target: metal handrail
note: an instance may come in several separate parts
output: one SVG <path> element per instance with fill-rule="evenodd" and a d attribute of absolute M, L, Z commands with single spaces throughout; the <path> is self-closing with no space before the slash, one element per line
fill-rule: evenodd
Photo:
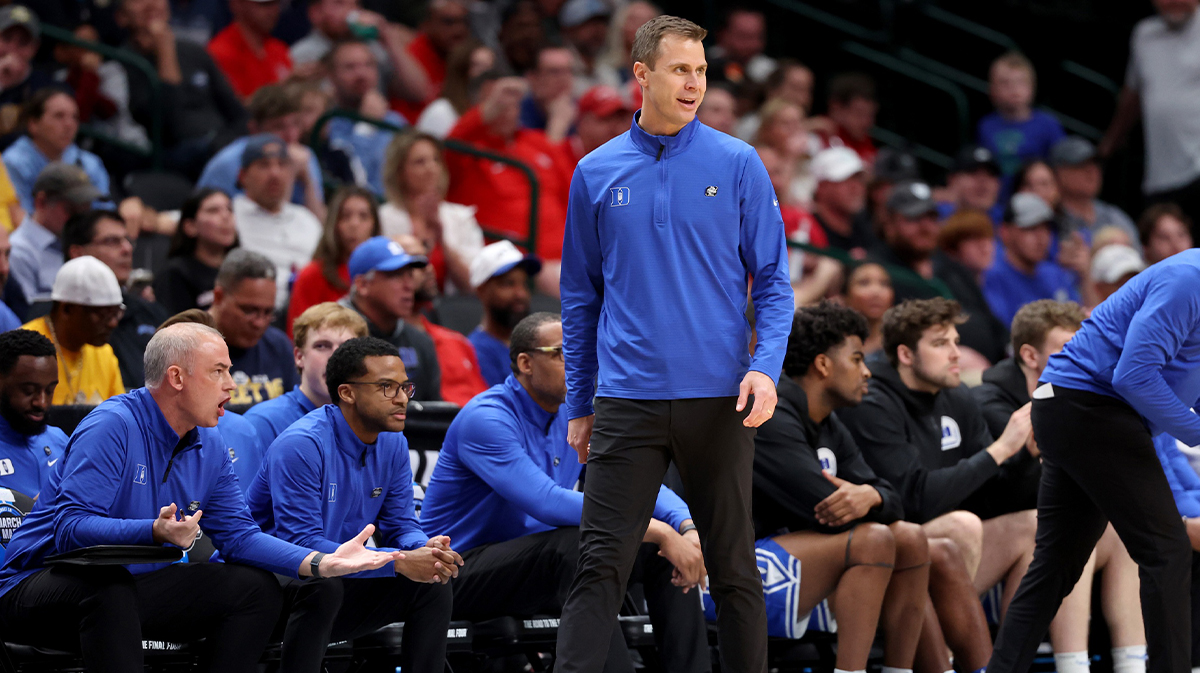
<path fill-rule="evenodd" d="M 867 263 L 878 264 L 884 268 L 892 279 L 927 286 L 930 290 L 950 300 L 955 298 L 945 283 L 939 279 L 926 279 L 909 269 L 888 263 L 870 259 L 866 260 L 856 260 L 850 257 L 847 252 L 836 248 L 820 248 L 809 244 L 786 240 L 787 248 L 795 249 L 833 259 L 845 266 L 857 263 Z"/>
<path fill-rule="evenodd" d="M 69 31 L 61 27 L 43 23 L 40 30 L 45 37 L 93 51 L 108 59 L 118 61 L 141 71 L 150 82 L 151 104 L 151 122 L 150 135 L 151 149 L 148 154 L 151 158 L 153 168 L 158 169 L 162 168 L 163 108 L 163 84 L 155 68 L 143 57 L 130 51 L 79 38 Z M 100 132 L 89 130 L 86 134 L 125 149 L 131 149 L 142 155 L 147 155 L 146 151 Z"/>
<path fill-rule="evenodd" d="M 952 157 L 922 144 L 912 142 L 902 135 L 891 130 L 877 126 L 872 128 L 870 132 L 872 138 L 886 145 L 909 152 L 917 158 L 946 170 L 950 169 L 953 163 Z"/>
<path fill-rule="evenodd" d="M 515 158 L 483 149 L 467 143 L 448 138 L 441 141 L 443 146 L 449 150 L 513 166 L 524 174 L 530 185 L 530 208 L 528 234 L 525 238 L 515 237 L 508 233 L 481 226 L 484 233 L 489 238 L 506 240 L 523 247 L 531 253 L 536 252 L 540 190 L 540 184 L 535 172 L 525 163 Z M 403 132 L 411 128 L 376 119 L 366 117 L 354 111 L 334 108 L 322 114 L 315 123 L 309 137 L 309 145 L 315 151 L 320 145 L 321 132 L 326 125 L 335 118 L 349 119 L 357 123 L 366 123 L 379 128 L 395 132 Z"/>
<path fill-rule="evenodd" d="M 889 41 L 889 35 L 882 31 L 870 29 L 821 9 L 800 0 L 768 0 L 771 4 L 789 10 L 827 27 L 832 28 L 856 39 L 879 43 L 885 43 Z"/>
<path fill-rule="evenodd" d="M 871 62 L 893 72 L 922 83 L 948 95 L 955 105 L 958 118 L 959 132 L 958 145 L 965 144 L 970 136 L 969 108 L 965 93 L 959 85 L 943 77 L 930 73 L 887 53 L 882 52 L 857 42 L 849 41 L 841 43 L 842 50 Z"/>
<path fill-rule="evenodd" d="M 1094 70 L 1076 62 L 1069 60 L 1064 60 L 1059 64 L 1062 70 L 1083 80 L 1101 88 L 1115 96 L 1120 93 L 1120 85 L 1113 80 L 1102 74 Z"/>
<path fill-rule="evenodd" d="M 929 18 L 939 22 L 959 29 L 981 39 L 996 45 L 1008 51 L 1021 51 L 1016 41 L 1007 35 L 988 27 L 952 13 L 946 10 L 931 4 L 926 3 L 921 5 L 920 11 Z"/>

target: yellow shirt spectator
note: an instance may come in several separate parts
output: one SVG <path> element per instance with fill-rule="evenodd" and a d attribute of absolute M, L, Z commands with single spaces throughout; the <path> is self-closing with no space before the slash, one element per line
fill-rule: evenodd
<path fill-rule="evenodd" d="M 0 226 L 10 233 L 24 218 L 24 212 L 21 207 L 5 166 L 0 161 Z"/>
<path fill-rule="evenodd" d="M 52 405 L 84 404 L 97 405 L 110 397 L 125 393 L 117 359 L 110 345 L 106 344 L 98 347 L 85 344 L 79 352 L 66 351 L 59 345 L 47 323 L 46 316 L 27 323 L 23 328 L 41 333 L 55 342 L 59 372 L 59 382 L 55 390 L 52 401 Z"/>

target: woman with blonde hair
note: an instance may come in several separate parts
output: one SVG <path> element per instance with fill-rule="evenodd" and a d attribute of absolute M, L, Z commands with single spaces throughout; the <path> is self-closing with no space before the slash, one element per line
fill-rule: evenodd
<path fill-rule="evenodd" d="M 348 261 L 351 254 L 361 243 L 381 233 L 380 216 L 374 195 L 366 188 L 350 185 L 341 188 L 334 194 L 325 220 L 323 232 L 313 256 L 313 260 L 300 271 L 293 286 L 287 317 L 287 333 L 291 334 L 293 321 L 309 307 L 325 302 L 337 301 L 349 292 L 350 282 Z"/>
<path fill-rule="evenodd" d="M 421 241 L 430 252 L 429 259 L 443 294 L 470 292 L 470 261 L 482 250 L 484 243 L 482 230 L 475 218 L 475 207 L 445 202 L 449 176 L 444 161 L 441 141 L 429 134 L 418 131 L 410 131 L 396 136 L 388 146 L 384 161 L 383 176 L 386 202 L 379 211 L 383 234 L 390 237 L 410 235 Z"/>
<path fill-rule="evenodd" d="M 820 149 L 820 143 L 807 129 L 804 110 L 794 102 L 781 98 L 774 98 L 765 102 L 759 110 L 760 124 L 751 145 L 773 149 L 795 166 L 789 191 L 791 200 L 806 208 L 810 208 L 816 185 L 808 168 L 809 159 Z"/>

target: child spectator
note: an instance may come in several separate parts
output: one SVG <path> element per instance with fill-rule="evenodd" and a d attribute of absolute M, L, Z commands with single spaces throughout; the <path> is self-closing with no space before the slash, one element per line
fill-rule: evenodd
<path fill-rule="evenodd" d="M 996 59 L 991 65 L 989 77 L 989 93 L 996 111 L 982 118 L 978 125 L 978 142 L 992 151 L 1001 170 L 1003 182 L 1000 200 L 1004 201 L 1013 190 L 1012 178 L 1022 164 L 1033 159 L 1045 159 L 1056 142 L 1065 136 L 1060 124 L 1052 115 L 1032 108 L 1036 87 L 1036 72 L 1028 58 L 1017 52 L 1009 52 Z"/>

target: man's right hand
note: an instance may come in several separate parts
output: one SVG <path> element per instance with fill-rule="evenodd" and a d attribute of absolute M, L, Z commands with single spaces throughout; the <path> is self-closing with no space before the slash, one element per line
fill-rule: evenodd
<path fill-rule="evenodd" d="M 173 502 L 169 506 L 165 506 L 160 509 L 160 514 L 153 524 L 152 531 L 153 538 L 156 543 L 169 543 L 184 549 L 190 548 L 196 538 L 199 531 L 199 522 L 203 510 L 198 510 L 195 514 L 184 516 L 180 519 L 175 518 L 179 508 Z"/>
<path fill-rule="evenodd" d="M 404 552 L 404 558 L 395 562 L 395 568 L 396 572 L 415 582 L 422 583 L 447 583 L 453 577 L 457 577 L 459 565 L 456 559 L 458 555 L 440 548 L 427 546 Z"/>
<path fill-rule="evenodd" d="M 1032 432 L 1030 413 L 1031 409 L 1031 403 L 1027 403 L 1011 415 L 1003 434 L 987 450 L 998 464 L 1001 464 L 1024 448 Z"/>
<path fill-rule="evenodd" d="M 405 557 L 405 552 L 385 552 L 365 547 L 365 543 L 375 531 L 374 524 L 369 524 L 354 538 L 341 544 L 333 554 L 328 554 L 320 560 L 320 575 L 325 579 L 363 571 L 381 568 L 390 562 L 396 562 Z M 302 564 L 301 576 L 306 576 L 308 564 L 312 555 Z"/>
<path fill-rule="evenodd" d="M 577 451 L 579 463 L 586 464 L 589 453 L 591 437 L 595 419 L 595 414 L 590 415 L 570 420 L 568 424 L 568 435 L 567 440 L 570 446 Z"/>
<path fill-rule="evenodd" d="M 528 85 L 524 79 L 519 77 L 504 77 L 495 81 L 484 100 L 480 104 L 480 112 L 484 121 L 489 124 L 505 113 L 518 116 L 520 103 L 528 90 Z"/>

